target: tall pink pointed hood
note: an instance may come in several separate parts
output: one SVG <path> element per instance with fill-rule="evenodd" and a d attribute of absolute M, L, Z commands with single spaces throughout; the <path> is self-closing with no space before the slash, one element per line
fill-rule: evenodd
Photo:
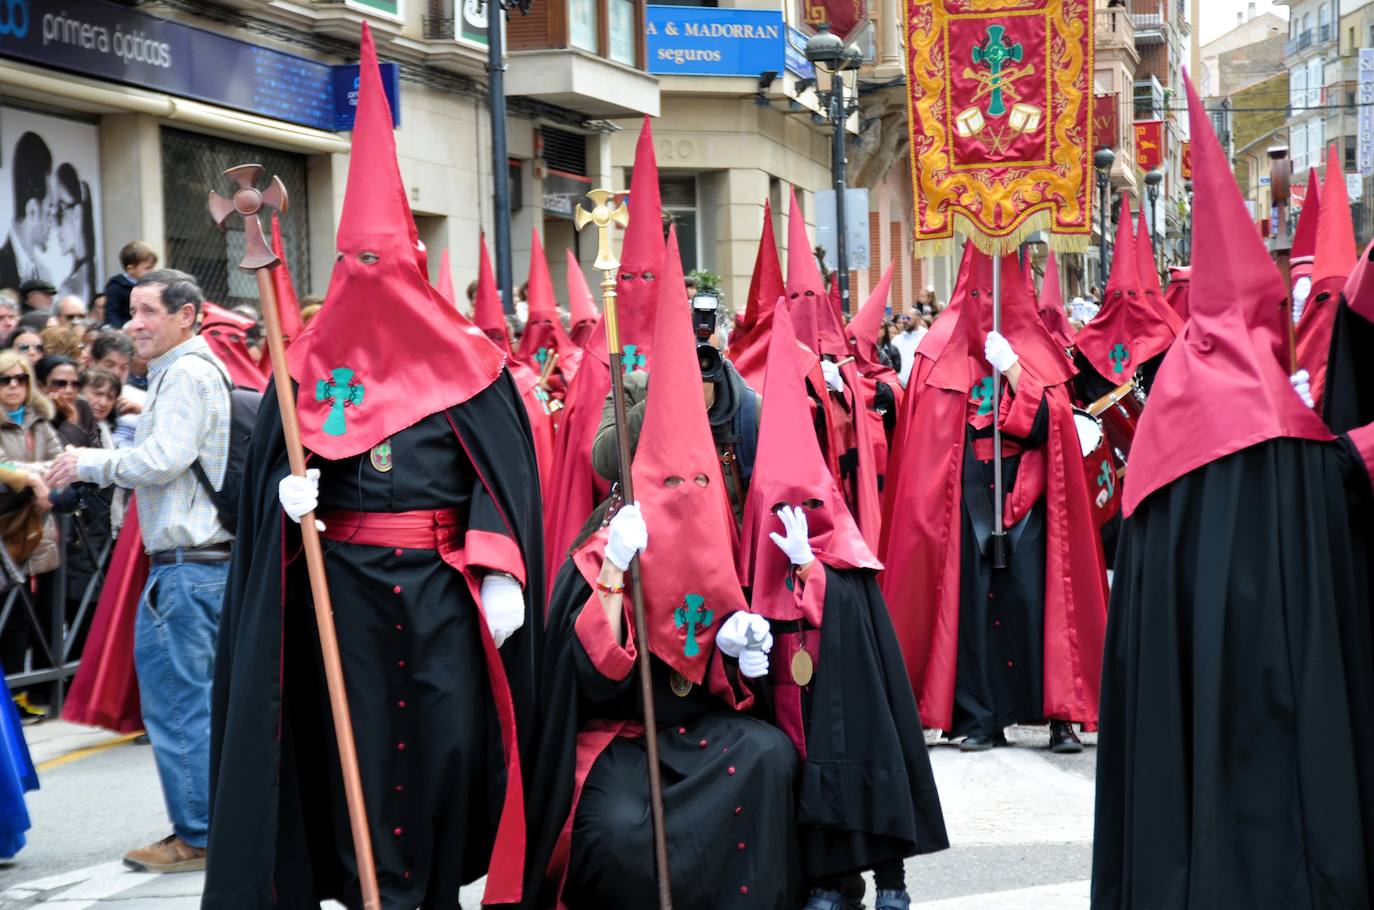
<path fill-rule="evenodd" d="M 1316 250 L 1317 226 L 1319 221 L 1321 204 L 1321 189 L 1317 171 L 1314 167 L 1309 170 L 1306 192 L 1294 235 L 1290 256 L 1294 279 L 1310 274 L 1312 261 Z M 1301 272 L 1299 266 L 1306 266 Z"/>
<path fill-rule="evenodd" d="M 570 328 L 569 334 L 574 344 L 583 348 L 596 325 L 599 315 L 594 299 L 581 266 L 572 248 L 567 248 L 566 253 L 567 283 L 569 296 Z"/>
<path fill-rule="evenodd" d="M 364 22 L 361 41 L 359 94 L 347 183 L 337 236 L 337 257 L 324 305 L 288 352 L 289 371 L 299 385 L 298 410 L 304 446 L 327 460 L 337 460 L 364 452 L 425 417 L 464 402 L 492 384 L 504 368 L 504 354 L 432 287 L 420 267 L 418 236 L 397 161 L 390 108 L 382 86 L 372 33 Z M 434 364 L 445 365 L 437 375 Z"/>
<path fill-rule="evenodd" d="M 1323 200 L 1317 223 L 1311 287 L 1308 300 L 1310 304 L 1320 304 L 1329 299 L 1334 307 L 1335 300 L 1354 266 L 1358 255 L 1345 176 L 1337 148 L 1333 143 L 1329 148 L 1321 195 Z"/>
<path fill-rule="evenodd" d="M 790 193 L 788 220 L 788 242 L 787 269 L 785 285 L 796 333 L 799 339 L 817 354 L 821 353 L 820 334 L 821 310 L 827 305 L 827 291 L 818 266 L 794 189 Z"/>
<path fill-rule="evenodd" d="M 511 351 L 508 329 L 484 234 L 479 236 L 479 267 L 477 283 L 473 304 L 473 320 L 477 326 L 500 350 L 509 355 Z"/>
<path fill-rule="evenodd" d="M 558 355 L 557 363 L 563 370 L 567 369 L 575 347 L 562 326 L 544 249 L 536 227 L 532 232 L 532 241 L 526 297 L 528 308 L 527 322 L 516 358 L 537 372 L 541 372 L 551 356 Z"/>
<path fill-rule="evenodd" d="M 450 257 L 446 247 L 441 253 L 439 272 L 435 287 L 442 297 L 450 303 L 457 307 L 456 294 L 452 279 Z"/>
<path fill-rule="evenodd" d="M 1132 446 L 1130 467 L 1125 482 L 1123 512 L 1128 517 L 1147 496 L 1191 471 L 1260 442 L 1285 437 L 1324 440 L 1333 438 L 1319 417 L 1300 400 L 1291 387 L 1287 370 L 1287 333 L 1278 305 L 1288 292 L 1251 219 L 1208 116 L 1190 80 L 1185 78 L 1192 139 L 1193 179 L 1197 198 L 1208 201 L 1194 210 L 1192 262 L 1207 265 L 1193 270 L 1189 321 L 1158 372 Z"/>
<path fill-rule="evenodd" d="M 1075 345 L 1074 331 L 1065 314 L 1061 287 L 1057 269 L 1057 262 L 1055 252 L 1050 249 L 1048 256 L 1039 299 L 1039 314 L 1046 329 L 1062 347 L 1069 348 Z"/>
<path fill-rule="evenodd" d="M 877 285 L 873 289 L 864 304 L 846 328 L 847 337 L 857 360 L 868 368 L 881 366 L 877 352 L 877 341 L 887 309 L 895 261 L 889 263 Z"/>

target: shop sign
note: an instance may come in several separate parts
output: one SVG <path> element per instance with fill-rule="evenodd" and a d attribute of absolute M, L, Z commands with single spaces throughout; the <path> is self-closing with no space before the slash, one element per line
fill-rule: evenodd
<path fill-rule="evenodd" d="M 0 0 L 0 56 L 202 101 L 323 130 L 335 130 L 336 112 L 332 66 L 136 11 L 104 0 L 67 0 L 61 5 L 33 0 Z"/>
<path fill-rule="evenodd" d="M 1374 176 L 1374 48 L 1360 48 L 1358 58 L 1357 102 L 1358 108 L 1357 153 L 1359 174 L 1364 177 Z"/>
<path fill-rule="evenodd" d="M 542 209 L 546 214 L 569 219 L 573 219 L 575 207 L 592 188 L 592 180 L 588 177 L 551 170 L 542 179 Z"/>
<path fill-rule="evenodd" d="M 801 30 L 788 25 L 787 32 L 787 40 L 785 46 L 785 66 L 787 70 L 802 78 L 814 78 L 816 74 L 814 65 L 805 57 L 805 48 L 809 37 Z"/>
<path fill-rule="evenodd" d="M 646 33 L 649 73 L 669 75 L 742 76 L 756 77 L 767 70 L 777 74 L 785 68 L 785 27 L 780 10 L 726 9 L 651 5 L 646 8 Z"/>

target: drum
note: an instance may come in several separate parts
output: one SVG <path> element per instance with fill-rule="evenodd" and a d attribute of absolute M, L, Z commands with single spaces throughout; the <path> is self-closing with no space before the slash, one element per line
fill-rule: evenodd
<path fill-rule="evenodd" d="M 1144 405 L 1144 396 L 1136 385 L 1135 381 L 1131 380 L 1117 388 L 1088 407 L 1088 414 L 1101 420 L 1109 448 L 1122 465 L 1126 464 Z"/>
<path fill-rule="evenodd" d="M 1119 510 L 1121 503 L 1121 479 L 1124 472 L 1124 462 L 1110 445 L 1101 420 L 1087 411 L 1074 408 L 1074 420 L 1082 451 L 1085 479 L 1099 528 L 1107 523 Z"/>

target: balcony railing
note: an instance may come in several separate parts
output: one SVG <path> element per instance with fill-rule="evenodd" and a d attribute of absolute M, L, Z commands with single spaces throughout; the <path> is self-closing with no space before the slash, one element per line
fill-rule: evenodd
<path fill-rule="evenodd" d="M 1111 9 L 1098 9 L 1096 17 L 1096 34 L 1098 47 L 1119 47 L 1134 46 L 1134 28 L 1131 15 L 1122 9 L 1113 8 Z"/>
<path fill-rule="evenodd" d="M 423 25 L 423 33 L 426 40 L 446 40 L 455 38 L 455 19 L 451 16 L 424 16 L 422 21 Z"/>
<path fill-rule="evenodd" d="M 1330 24 L 1313 28 L 1307 29 L 1297 34 L 1285 44 L 1285 55 L 1290 56 L 1315 45 L 1320 45 L 1335 41 L 1337 32 Z"/>

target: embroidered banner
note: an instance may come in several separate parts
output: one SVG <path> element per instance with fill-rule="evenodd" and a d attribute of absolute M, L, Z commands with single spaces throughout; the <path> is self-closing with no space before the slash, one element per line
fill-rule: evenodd
<path fill-rule="evenodd" d="M 804 21 L 814 29 L 824 23 L 829 25 L 831 31 L 847 42 L 857 29 L 867 18 L 867 0 L 804 0 L 802 7 Z"/>
<path fill-rule="evenodd" d="M 1181 154 L 1180 177 L 1184 180 L 1192 180 L 1191 163 L 1191 142 L 1186 140 L 1181 143 Z"/>
<path fill-rule="evenodd" d="M 1118 143 L 1119 133 L 1118 116 L 1120 95 L 1117 93 L 1094 95 L 1093 130 L 1095 148 L 1115 148 Z"/>
<path fill-rule="evenodd" d="M 1052 249 L 1084 251 L 1090 243 L 1094 97 L 1092 92 L 1094 0 L 904 0 L 916 255 L 936 255 L 959 231 L 987 253 L 1008 253 L 1033 232 L 1047 231 Z"/>
<path fill-rule="evenodd" d="M 1164 162 L 1164 139 L 1163 120 L 1149 120 L 1134 122 L 1137 168 L 1146 172 L 1157 168 Z"/>

